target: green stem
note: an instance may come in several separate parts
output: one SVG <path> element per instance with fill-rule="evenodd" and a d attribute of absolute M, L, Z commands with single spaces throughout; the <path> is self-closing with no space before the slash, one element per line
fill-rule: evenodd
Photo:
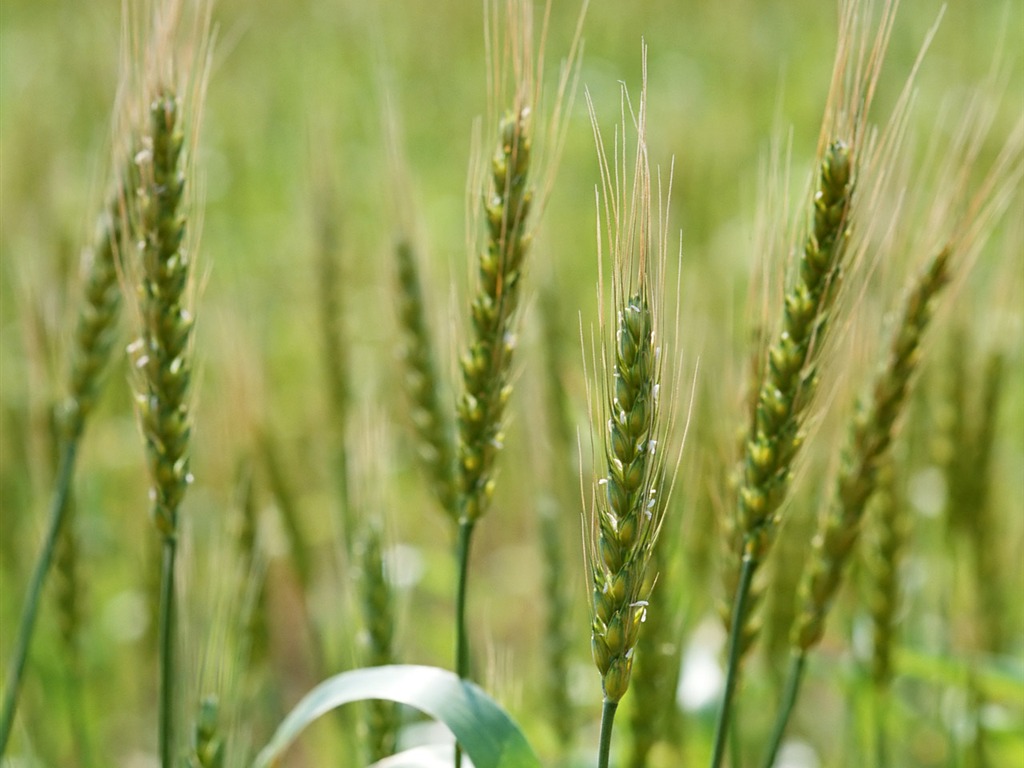
<path fill-rule="evenodd" d="M 796 650 L 791 657 L 783 699 L 782 706 L 776 718 L 763 768 L 772 768 L 776 758 L 799 692 L 806 660 L 806 654 Z"/>
<path fill-rule="evenodd" d="M 86 717 L 85 701 L 83 683 L 79 660 L 75 657 L 70 664 L 67 693 L 68 697 L 70 725 L 78 760 L 78 765 L 87 767 L 93 765 L 92 754 Z"/>
<path fill-rule="evenodd" d="M 26 603 L 21 616 L 15 648 L 10 665 L 4 694 L 2 715 L 0 715 L 0 758 L 5 754 L 13 723 L 18 696 L 40 602 L 42 589 L 52 562 L 56 546 L 66 515 L 71 482 L 78 444 L 78 435 L 69 437 L 63 448 L 55 484 L 55 490 L 51 505 L 47 532 L 31 578 Z"/>
<path fill-rule="evenodd" d="M 618 704 L 618 702 L 605 699 L 603 704 L 600 735 L 598 764 L 598 768 L 608 768 L 609 763 L 611 740 L 614 719 Z"/>
<path fill-rule="evenodd" d="M 728 740 L 728 748 L 732 766 L 742 766 L 742 749 L 743 739 L 741 731 L 741 702 L 733 701 L 732 708 L 732 715 L 727 736 Z"/>
<path fill-rule="evenodd" d="M 464 518 L 459 525 L 456 556 L 459 570 L 456 603 L 456 671 L 460 678 L 466 679 L 470 677 L 470 659 L 466 618 L 466 607 L 468 572 L 471 538 L 475 523 Z"/>
<path fill-rule="evenodd" d="M 163 543 L 160 596 L 159 635 L 159 751 L 162 768 L 173 768 L 174 738 L 175 627 L 174 590 L 176 543 L 175 536 L 166 536 Z"/>
<path fill-rule="evenodd" d="M 729 723 L 735 690 L 738 681 L 741 656 L 742 632 L 746 617 L 746 608 L 754 573 L 758 564 L 752 556 L 746 554 L 743 559 L 739 582 L 733 604 L 733 609 L 729 637 L 728 658 L 725 687 L 722 704 L 717 722 L 711 768 L 720 768 L 725 752 L 726 737 L 729 731 Z"/>
<path fill-rule="evenodd" d="M 475 522 L 463 516 L 459 523 L 456 555 L 459 570 L 456 601 L 456 623 L 455 656 L 456 673 L 463 679 L 470 678 L 470 658 L 466 617 L 466 603 L 471 539 Z M 455 768 L 461 768 L 461 749 L 456 743 L 455 758 Z"/>
<path fill-rule="evenodd" d="M 889 765 L 886 728 L 888 703 L 888 690 L 877 684 L 872 687 L 872 702 L 874 746 L 875 762 L 877 768 L 885 768 Z"/>

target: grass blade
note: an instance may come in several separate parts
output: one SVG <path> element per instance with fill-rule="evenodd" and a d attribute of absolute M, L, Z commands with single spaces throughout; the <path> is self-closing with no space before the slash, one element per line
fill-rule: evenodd
<path fill-rule="evenodd" d="M 269 768 L 276 765 L 284 752 L 308 725 L 326 713 L 345 704 L 371 699 L 382 699 L 411 706 L 442 722 L 452 731 L 463 751 L 477 768 L 540 768 L 540 763 L 520 730 L 499 705 L 473 683 L 461 680 L 452 672 L 431 667 L 412 665 L 390 665 L 346 672 L 327 679 L 307 694 L 283 721 L 269 743 L 256 758 L 253 768 Z"/>

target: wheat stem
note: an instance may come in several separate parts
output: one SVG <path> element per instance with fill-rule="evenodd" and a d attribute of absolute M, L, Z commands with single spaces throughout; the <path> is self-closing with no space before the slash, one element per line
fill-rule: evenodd
<path fill-rule="evenodd" d="M 39 606 L 41 602 L 42 589 L 51 565 L 59 536 L 66 515 L 71 482 L 78 445 L 77 441 L 67 440 L 62 451 L 50 511 L 46 534 L 41 551 L 36 561 L 30 582 L 25 605 L 21 616 L 14 650 L 8 672 L 3 701 L 3 709 L 0 715 L 0 757 L 5 753 L 11 732 L 23 675 Z"/>
<path fill-rule="evenodd" d="M 714 768 L 718 768 L 724 758 L 727 735 L 730 729 L 730 718 L 733 707 L 733 701 L 739 677 L 738 672 L 743 651 L 743 638 L 740 632 L 730 631 L 728 645 L 727 672 L 721 707 L 716 727 L 712 758 L 710 765 Z M 731 623 L 734 630 L 740 625 L 747 610 L 746 602 L 750 594 L 750 587 L 756 568 L 753 558 L 747 555 L 743 561 L 734 602 Z"/>
<path fill-rule="evenodd" d="M 125 218 L 124 205 L 124 180 L 116 187 L 104 215 L 100 220 L 73 340 L 68 397 L 65 401 L 58 432 L 62 443 L 45 537 L 33 571 L 25 604 L 19 622 L 18 636 L 9 668 L 0 720 L 0 758 L 5 755 L 42 593 L 67 516 L 77 451 L 88 418 L 98 398 L 103 376 L 112 353 L 121 306 L 121 296 L 118 282 L 117 255 L 122 244 Z"/>
<path fill-rule="evenodd" d="M 603 702 L 599 742 L 598 764 L 598 768 L 608 768 L 609 764 L 611 741 L 614 719 L 618 705 L 618 700 L 611 700 L 606 697 Z"/>
<path fill-rule="evenodd" d="M 138 376 L 136 400 L 151 477 L 152 518 L 162 543 L 158 631 L 159 664 L 158 745 L 162 768 L 173 768 L 175 749 L 175 695 L 178 679 L 176 667 L 175 578 L 179 509 L 192 476 L 189 470 L 191 355 L 193 317 L 186 304 L 191 275 L 191 256 L 185 241 L 186 221 L 184 210 L 184 139 L 180 102 L 172 91 L 165 89 L 156 92 L 148 107 L 149 130 L 137 159 L 141 180 L 138 199 L 141 270 L 140 313 L 142 320 L 141 338 L 130 347 Z"/>
<path fill-rule="evenodd" d="M 463 678 L 470 678 L 470 656 L 466 618 L 466 608 L 468 576 L 471 540 L 474 527 L 474 522 L 464 519 L 459 523 L 456 551 L 457 566 L 459 571 L 456 601 L 456 642 L 455 653 L 457 674 Z"/>
<path fill-rule="evenodd" d="M 779 714 L 776 720 L 769 740 L 765 759 L 762 764 L 763 768 L 771 768 L 774 764 L 785 733 L 786 727 L 797 700 L 806 664 L 806 653 L 801 651 L 794 651 L 791 656 Z"/>
<path fill-rule="evenodd" d="M 175 627 L 176 623 L 175 591 L 174 587 L 176 556 L 176 537 L 165 537 L 162 546 L 158 641 L 160 651 L 159 674 L 159 752 L 163 768 L 169 768 L 173 765 L 174 743 L 174 711 L 175 707 L 176 661 Z"/>
<path fill-rule="evenodd" d="M 89 741 L 83 686 L 81 651 L 79 641 L 82 619 L 81 595 L 83 587 L 79 565 L 80 556 L 75 520 L 77 512 L 74 494 L 70 493 L 67 503 L 68 507 L 59 537 L 55 557 L 55 587 L 59 629 L 67 667 L 67 708 L 72 736 L 80 764 L 86 766 L 91 765 Z"/>

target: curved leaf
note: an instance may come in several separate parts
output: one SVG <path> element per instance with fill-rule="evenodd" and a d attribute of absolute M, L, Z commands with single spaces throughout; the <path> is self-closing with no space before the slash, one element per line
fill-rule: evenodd
<path fill-rule="evenodd" d="M 475 684 L 461 679 L 452 672 L 432 667 L 412 665 L 392 665 L 348 671 L 327 679 L 307 694 L 283 721 L 268 744 L 255 759 L 254 768 L 268 768 L 274 765 L 288 747 L 309 724 L 324 714 L 342 705 L 368 699 L 381 699 L 408 705 L 444 723 L 452 732 L 476 768 L 540 768 L 540 764 L 522 733 L 500 706 Z"/>

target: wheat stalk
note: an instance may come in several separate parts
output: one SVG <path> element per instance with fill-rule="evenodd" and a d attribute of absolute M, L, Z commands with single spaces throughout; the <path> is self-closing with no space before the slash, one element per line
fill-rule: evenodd
<path fill-rule="evenodd" d="M 853 191 L 853 161 L 849 145 L 839 139 L 830 144 L 821 162 L 818 188 L 813 199 L 813 223 L 802 252 L 796 281 L 785 297 L 782 329 L 768 352 L 766 368 L 758 392 L 756 411 L 745 443 L 738 492 L 735 524 L 727 527 L 733 557 L 727 566 L 727 585 L 735 585 L 730 624 L 728 670 L 711 765 L 716 768 L 721 764 L 740 661 L 753 642 L 754 629 L 750 599 L 754 576 L 773 543 L 780 520 L 779 512 L 790 482 L 793 462 L 802 442 L 801 427 L 810 405 L 816 382 L 814 362 L 820 351 L 820 340 L 828 322 L 835 294 L 835 285 L 849 238 L 848 211 Z"/>
<path fill-rule="evenodd" d="M 872 36 L 867 34 L 871 20 L 871 7 L 855 0 L 840 3 L 839 29 L 831 82 L 819 142 L 818 180 L 812 201 L 809 226 L 791 284 L 784 297 L 781 326 L 767 350 L 738 471 L 735 517 L 724 524 L 729 552 L 724 565 L 726 586 L 731 595 L 726 678 L 710 766 L 721 766 L 741 664 L 757 633 L 753 608 L 761 597 L 754 578 L 774 543 L 796 458 L 805 440 L 804 426 L 810 416 L 818 380 L 818 367 L 837 313 L 842 274 L 861 256 L 862 243 L 851 249 L 852 225 L 857 216 L 855 196 L 862 170 L 870 170 L 863 209 L 870 214 L 882 184 L 892 171 L 894 154 L 899 147 L 910 90 L 907 83 L 889 123 L 877 141 L 867 131 L 869 113 L 895 17 L 895 2 L 885 2 Z M 868 216 L 865 229 L 875 226 Z"/>
<path fill-rule="evenodd" d="M 664 261 L 666 253 L 664 221 L 657 233 L 652 223 L 652 192 L 646 140 L 646 52 L 644 48 L 642 85 L 639 107 L 633 118 L 637 137 L 630 188 L 626 190 L 626 159 L 614 156 L 614 166 L 609 162 L 588 93 L 588 106 L 597 146 L 603 193 L 603 205 L 612 259 L 612 308 L 616 321 L 610 328 L 601 317 L 603 375 L 596 386 L 601 394 L 600 421 L 605 462 L 603 475 L 595 480 L 592 505 L 592 530 L 587 560 L 591 583 L 591 651 L 602 682 L 603 704 L 598 764 L 603 768 L 608 765 L 613 724 L 618 704 L 629 688 L 637 643 L 655 579 L 652 560 L 668 497 L 663 437 L 669 421 L 661 411 L 663 341 L 660 337 Z M 628 97 L 623 88 L 624 121 Z"/>
<path fill-rule="evenodd" d="M 123 244 L 127 218 L 124 188 L 118 183 L 99 222 L 83 291 L 83 298 L 73 337 L 68 393 L 58 420 L 59 458 L 46 535 L 35 564 L 19 626 L 15 649 L 11 659 L 0 717 L 0 758 L 5 753 L 13 723 L 22 678 L 43 588 L 60 538 L 70 542 L 73 535 L 65 531 L 71 502 L 71 487 L 78 448 L 88 418 L 91 414 L 100 393 L 104 372 L 111 358 L 121 306 L 118 259 Z M 71 552 L 66 544 L 64 554 Z"/>
<path fill-rule="evenodd" d="M 180 506 L 192 477 L 189 469 L 191 358 L 191 342 L 194 319 L 187 305 L 191 273 L 191 256 L 185 244 L 184 176 L 182 105 L 173 89 L 157 89 L 148 106 L 148 127 L 138 159 L 141 182 L 137 196 L 141 282 L 139 314 L 142 322 L 141 337 L 129 347 L 136 372 L 136 406 L 144 438 L 151 481 L 151 516 L 162 541 L 162 568 L 159 621 L 160 673 L 160 756 L 164 768 L 172 766 L 174 749 L 175 628 L 174 579 Z"/>

